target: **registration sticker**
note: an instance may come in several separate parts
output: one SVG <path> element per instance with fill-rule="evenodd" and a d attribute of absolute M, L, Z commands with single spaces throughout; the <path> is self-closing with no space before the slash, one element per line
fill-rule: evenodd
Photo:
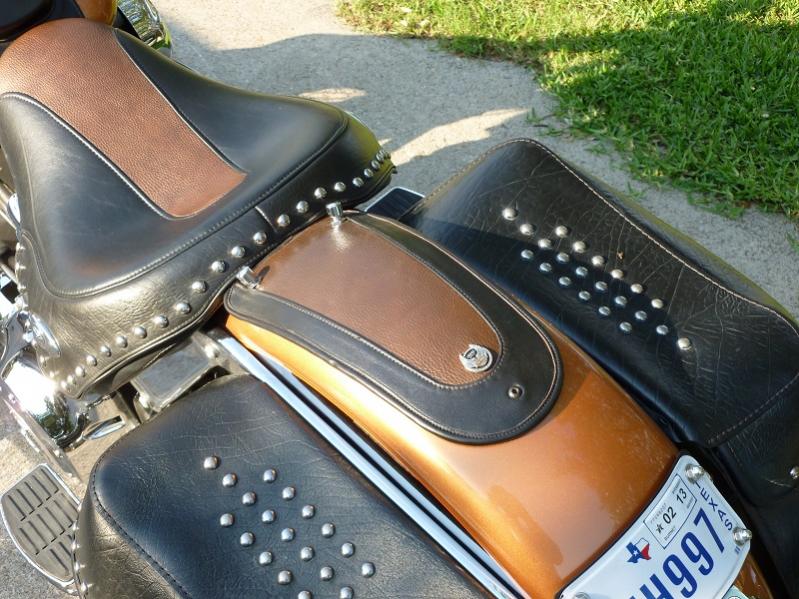
<path fill-rule="evenodd" d="M 699 468 L 697 461 L 689 456 L 682 456 L 664 486 L 644 513 L 604 555 L 562 592 L 561 599 L 577 599 L 587 596 L 593 599 L 728 599 L 737 596 L 732 585 L 749 551 L 749 542 L 739 536 L 737 543 L 733 532 L 745 529 L 741 520 L 715 487 L 710 477 Z"/>

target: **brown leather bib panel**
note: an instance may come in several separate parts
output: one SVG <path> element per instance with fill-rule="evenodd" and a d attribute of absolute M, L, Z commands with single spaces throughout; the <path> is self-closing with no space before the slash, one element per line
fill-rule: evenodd
<path fill-rule="evenodd" d="M 257 271 L 267 270 L 259 289 L 302 305 L 364 337 L 437 382 L 449 385 L 466 385 L 481 379 L 485 373 L 472 373 L 464 369 L 457 356 L 472 343 L 480 344 L 500 356 L 500 341 L 484 316 L 451 285 L 432 270 L 396 245 L 349 219 L 334 229 L 327 222 L 314 225 L 307 234 L 299 235 L 271 254 L 257 267 Z"/>
<path fill-rule="evenodd" d="M 244 174 L 228 164 L 186 123 L 119 45 L 113 30 L 103 25 L 82 19 L 68 19 L 45 24 L 28 32 L 16 41 L 0 58 L 0 94 L 18 93 L 36 100 L 65 121 L 114 164 L 158 207 L 171 216 L 183 217 L 195 214 L 218 200 L 244 180 Z M 52 64 L 52 56 L 58 56 L 58 63 Z"/>

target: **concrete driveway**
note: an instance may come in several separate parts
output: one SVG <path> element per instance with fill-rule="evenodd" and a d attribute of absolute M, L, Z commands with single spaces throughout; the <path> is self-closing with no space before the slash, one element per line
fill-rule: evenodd
<path fill-rule="evenodd" d="M 507 64 L 458 58 L 442 52 L 429 42 L 390 39 L 355 33 L 335 18 L 333 0 L 155 0 L 174 33 L 177 59 L 210 77 L 253 90 L 310 97 L 337 104 L 354 113 L 374 129 L 392 152 L 400 171 L 394 183 L 426 192 L 491 146 L 512 137 L 535 137 L 579 166 L 618 189 L 632 192 L 646 207 L 677 228 L 696 239 L 761 285 L 795 315 L 799 315 L 799 255 L 787 239 L 798 232 L 785 219 L 752 211 L 740 220 L 731 221 L 690 205 L 682 193 L 667 189 L 654 189 L 629 177 L 619 156 L 593 153 L 596 140 L 574 138 L 566 134 L 547 136 L 548 127 L 562 130 L 564 124 L 545 118 L 546 128 L 530 123 L 531 112 L 540 117 L 551 113 L 552 100 L 540 89 L 530 71 Z M 0 598 L 62 597 L 19 558 L 4 530 L 0 534 Z M 0 493 L 37 461 L 4 412 L 0 417 Z"/>

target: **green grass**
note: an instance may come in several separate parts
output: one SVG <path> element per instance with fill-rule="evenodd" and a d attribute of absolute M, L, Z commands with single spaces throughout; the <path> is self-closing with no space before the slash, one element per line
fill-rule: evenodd
<path fill-rule="evenodd" d="M 643 179 L 673 183 L 726 214 L 734 215 L 752 204 L 799 219 L 799 0 L 341 0 L 340 11 L 354 25 L 376 32 L 439 39 L 446 48 L 465 55 L 508 59 L 535 68 L 542 84 L 559 98 L 559 114 L 574 130 L 610 141 L 628 157 L 632 171 Z M 491 88 L 474 92 L 491 95 Z"/>

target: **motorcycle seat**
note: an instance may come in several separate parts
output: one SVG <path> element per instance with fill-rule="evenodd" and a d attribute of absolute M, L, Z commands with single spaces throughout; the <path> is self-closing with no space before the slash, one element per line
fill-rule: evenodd
<path fill-rule="evenodd" d="M 218 296 L 242 266 L 253 263 L 288 236 L 318 218 L 331 200 L 352 206 L 370 197 L 386 184 L 394 168 L 371 132 L 355 118 L 335 107 L 309 100 L 248 92 L 203 78 L 125 33 L 83 18 L 49 22 L 22 35 L 0 58 L 0 142 L 8 160 L 18 196 L 19 278 L 29 308 L 48 324 L 59 344 L 59 355 L 45 356 L 48 371 L 69 395 L 78 396 L 101 376 L 111 373 L 195 325 L 217 305 Z"/>

